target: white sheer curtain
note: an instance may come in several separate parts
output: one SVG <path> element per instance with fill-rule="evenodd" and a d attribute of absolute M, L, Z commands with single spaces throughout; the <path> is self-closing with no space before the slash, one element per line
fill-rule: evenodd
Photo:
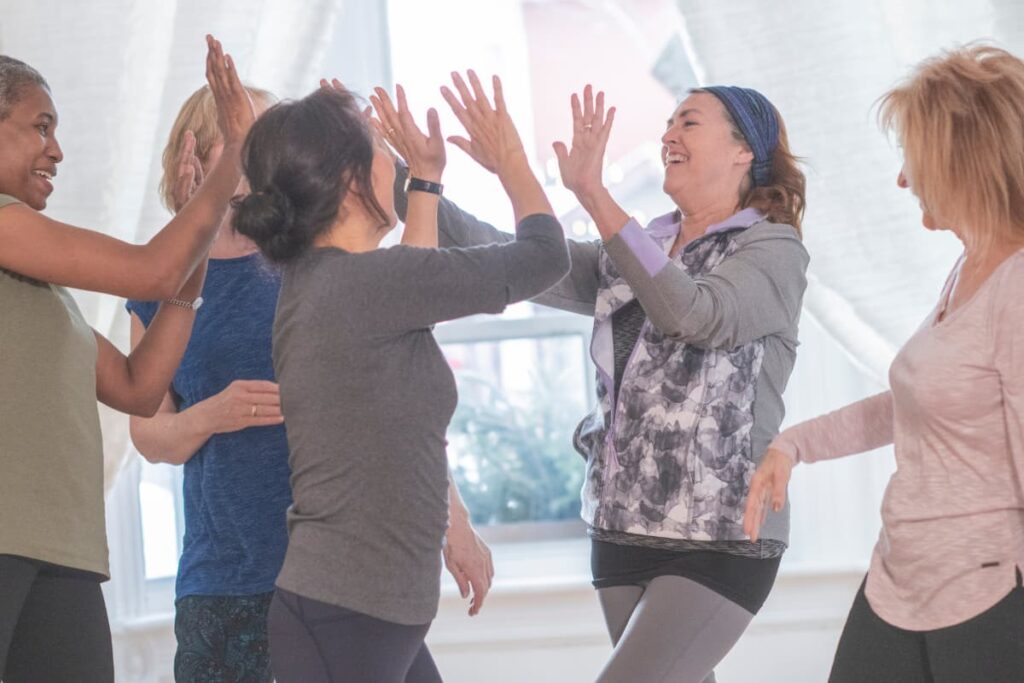
<path fill-rule="evenodd" d="M 753 86 L 768 95 L 785 116 L 792 148 L 808 160 L 808 210 L 804 225 L 806 242 L 812 257 L 805 308 L 863 369 L 885 384 L 891 357 L 931 308 L 960 248 L 951 236 L 927 234 L 921 226 L 917 200 L 894 184 L 902 160 L 894 142 L 886 140 L 876 125 L 874 102 L 918 61 L 946 47 L 987 38 L 1018 54 L 1024 52 L 1024 4 L 1010 0 L 994 0 L 966 3 L 949 0 L 846 0 L 824 3 L 813 0 L 795 0 L 767 5 L 757 0 L 733 0 L 727 3 L 676 0 L 682 19 L 682 31 L 702 82 Z"/>
<path fill-rule="evenodd" d="M 344 0 L 220 0 L 211 3 L 198 0 L 109 0 L 105 2 L 67 2 L 60 0 L 6 1 L 0 16 L 0 52 L 23 60 L 40 70 L 50 83 L 60 118 L 58 136 L 65 153 L 47 213 L 57 219 L 100 230 L 130 242 L 144 241 L 169 220 L 155 192 L 160 175 L 160 155 L 173 117 L 188 94 L 204 83 L 205 33 L 216 34 L 234 58 L 244 81 L 290 97 L 311 91 L 326 67 L 340 74 L 337 51 L 330 50 L 340 33 L 358 37 L 359 31 L 338 29 Z M 121 299 L 78 291 L 77 298 L 88 321 L 126 350 L 128 323 Z M 121 415 L 102 408 L 108 491 L 125 458 L 128 421 Z M 354 0 L 344 3 L 348 17 L 365 28 L 382 0 Z M 371 63 L 376 65 L 373 41 L 382 32 L 371 32 L 354 44 L 363 47 Z"/>

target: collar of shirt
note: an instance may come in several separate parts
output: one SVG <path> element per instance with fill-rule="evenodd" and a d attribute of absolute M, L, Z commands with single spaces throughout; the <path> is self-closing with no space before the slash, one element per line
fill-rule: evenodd
<path fill-rule="evenodd" d="M 764 219 L 763 213 L 752 207 L 748 207 L 720 222 L 712 225 L 707 228 L 705 235 L 735 228 L 748 228 Z M 647 226 L 647 230 L 652 237 L 661 238 L 675 237 L 678 233 L 680 228 L 680 221 L 676 219 L 676 210 L 653 219 Z"/>

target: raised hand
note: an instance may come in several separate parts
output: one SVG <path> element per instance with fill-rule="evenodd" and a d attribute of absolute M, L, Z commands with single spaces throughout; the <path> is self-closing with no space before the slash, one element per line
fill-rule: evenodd
<path fill-rule="evenodd" d="M 752 478 L 748 494 L 747 504 L 744 516 L 744 530 L 752 541 L 756 541 L 770 506 L 775 511 L 781 510 L 785 503 L 788 485 L 795 462 L 786 454 L 776 449 L 769 449 L 763 458 Z"/>
<path fill-rule="evenodd" d="M 470 86 L 456 71 L 452 73 L 453 82 L 458 92 L 458 97 L 447 87 L 441 87 L 441 93 L 470 137 L 452 136 L 447 140 L 460 148 L 485 168 L 500 175 L 507 168 L 517 165 L 528 165 L 524 148 L 518 132 L 507 111 L 500 79 L 495 75 L 492 81 L 494 92 L 494 107 L 489 101 L 480 81 L 474 71 L 469 70 L 467 74 Z"/>
<path fill-rule="evenodd" d="M 175 213 L 181 210 L 196 192 L 203 181 L 203 169 L 195 152 L 196 141 L 192 130 L 187 130 L 184 135 L 184 141 L 175 164 L 175 181 L 172 189 L 173 207 Z"/>
<path fill-rule="evenodd" d="M 379 87 L 374 89 L 375 94 L 369 97 L 379 119 L 379 130 L 388 142 L 408 164 L 411 176 L 434 182 L 439 182 L 446 162 L 446 153 L 437 111 L 431 107 L 427 112 L 427 123 L 428 135 L 423 134 L 410 113 L 404 89 L 401 85 L 396 85 L 398 105 L 397 110 L 387 92 Z"/>
<path fill-rule="evenodd" d="M 574 93 L 571 98 L 573 125 L 573 134 L 570 148 L 563 142 L 554 142 L 553 148 L 556 155 L 563 184 L 566 188 L 578 195 L 592 193 L 602 187 L 602 170 L 607 143 L 614 119 L 615 111 L 614 106 L 605 111 L 604 92 L 598 92 L 595 100 L 592 86 L 588 84 L 584 89 L 582 100 L 578 94 Z"/>
<path fill-rule="evenodd" d="M 255 120 L 255 110 L 250 97 L 241 83 L 231 56 L 225 54 L 219 41 L 207 34 L 208 52 L 206 66 L 206 77 L 217 106 L 219 128 L 226 146 L 241 145 L 252 124 Z"/>

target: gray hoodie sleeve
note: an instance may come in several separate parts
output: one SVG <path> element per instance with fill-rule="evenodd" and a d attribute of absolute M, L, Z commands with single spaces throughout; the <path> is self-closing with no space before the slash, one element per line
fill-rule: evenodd
<path fill-rule="evenodd" d="M 571 269 L 567 275 L 551 288 L 529 299 L 535 303 L 589 316 L 593 316 L 598 288 L 598 268 L 599 242 L 585 242 L 566 240 L 571 262 Z M 442 198 L 438 210 L 438 235 L 440 247 L 468 247 L 507 242 L 514 240 L 514 235 L 502 231 L 464 211 L 448 199 Z M 399 217 L 404 221 L 407 213 L 407 197 L 404 188 L 409 169 L 397 162 L 394 192 L 395 207 Z"/>
<path fill-rule="evenodd" d="M 661 264 L 649 256 L 655 252 L 644 247 L 643 240 L 651 240 L 633 221 L 604 245 L 623 278 L 628 281 L 652 323 L 665 334 L 691 344 L 707 348 L 731 349 L 758 338 L 790 331 L 800 312 L 809 257 L 794 228 L 790 226 L 763 222 L 749 228 L 737 238 L 738 248 L 711 272 L 699 278 L 692 278 L 680 268 L 668 266 L 667 256 Z"/>

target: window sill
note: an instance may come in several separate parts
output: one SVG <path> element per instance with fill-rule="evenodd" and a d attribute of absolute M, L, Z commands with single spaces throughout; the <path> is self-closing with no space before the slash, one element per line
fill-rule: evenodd
<path fill-rule="evenodd" d="M 494 602 L 519 599 L 531 596 L 539 597 L 592 592 L 590 566 L 590 541 L 584 538 L 554 540 L 495 544 L 492 549 L 496 575 L 488 600 Z M 858 584 L 868 568 L 866 563 L 803 562 L 790 564 L 783 561 L 773 595 L 800 591 L 819 584 Z M 111 627 L 115 635 L 134 634 L 163 629 L 173 623 L 174 613 L 170 610 L 114 622 Z M 463 603 L 457 586 L 449 573 L 444 570 L 441 581 L 441 606 Z M 776 600 L 770 598 L 762 615 L 769 617 L 769 609 Z"/>

